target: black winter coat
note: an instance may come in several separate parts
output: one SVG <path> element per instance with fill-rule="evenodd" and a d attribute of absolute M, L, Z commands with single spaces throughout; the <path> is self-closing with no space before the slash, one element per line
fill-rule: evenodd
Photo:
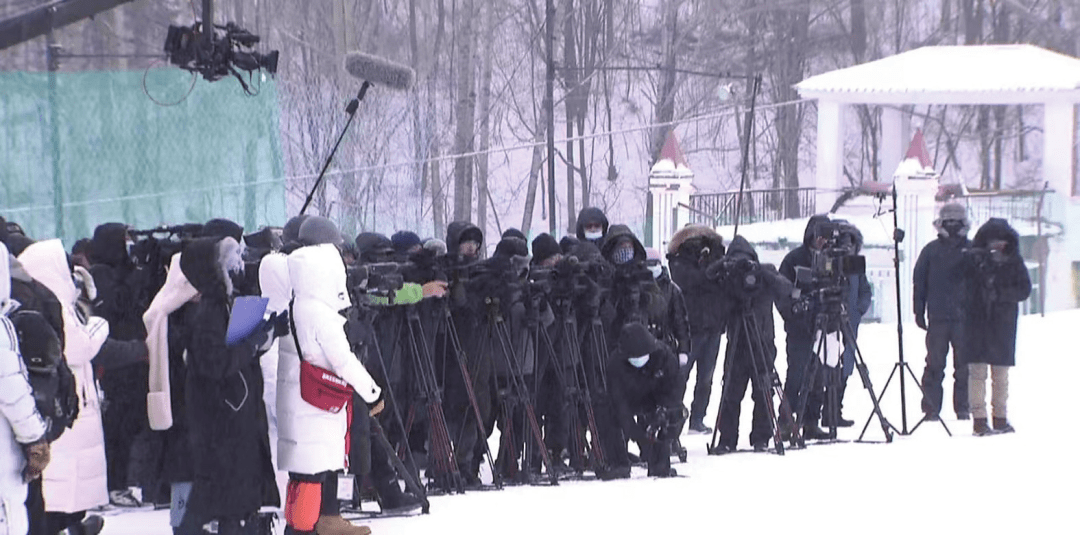
<path fill-rule="evenodd" d="M 774 362 L 777 351 L 775 345 L 775 330 L 773 310 L 774 305 L 778 310 L 789 310 L 792 304 L 792 293 L 794 286 L 787 278 L 780 274 L 772 264 L 759 264 L 759 269 L 753 274 L 759 285 L 753 292 L 745 296 L 735 295 L 734 289 L 739 281 L 727 281 L 723 286 L 726 292 L 732 293 L 725 300 L 731 308 L 729 314 L 730 322 L 727 328 L 728 340 L 726 358 L 732 358 L 738 352 L 749 356 L 749 337 L 743 326 L 744 311 L 741 307 L 747 307 L 760 333 L 766 359 L 770 362 Z M 728 259 L 735 260 L 743 258 L 758 262 L 756 251 L 742 236 L 736 236 L 731 243 L 727 253 Z"/>
<path fill-rule="evenodd" d="M 651 352 L 649 361 L 641 368 L 636 368 L 627 361 L 629 356 L 620 348 L 613 350 L 607 367 L 610 392 L 616 416 L 626 438 L 642 443 L 646 440 L 645 429 L 635 421 L 635 415 L 653 413 L 659 408 L 672 409 L 682 407 L 682 401 L 679 397 L 680 375 L 678 361 L 674 354 L 662 345 Z"/>
<path fill-rule="evenodd" d="M 711 229 L 700 226 L 691 226 L 680 230 L 675 234 L 670 242 L 667 255 L 671 279 L 678 285 L 683 294 L 688 316 L 691 336 L 713 332 L 723 332 L 727 323 L 727 307 L 724 302 L 725 296 L 717 284 L 706 277 L 705 272 L 708 266 L 721 259 L 725 252 L 722 238 Z"/>
<path fill-rule="evenodd" d="M 650 316 L 650 332 L 659 340 L 665 343 L 677 354 L 689 354 L 691 347 L 691 338 L 688 314 L 683 293 L 678 285 L 672 281 L 666 268 L 658 279 L 657 283 L 667 305 L 662 314 Z"/>
<path fill-rule="evenodd" d="M 966 236 L 956 237 L 942 236 L 927 244 L 920 253 L 915 265 L 913 275 L 913 310 L 916 315 L 924 313 L 929 321 L 948 321 L 959 320 L 963 313 L 963 299 L 965 288 L 964 250 L 970 247 L 970 243 Z"/>
<path fill-rule="evenodd" d="M 196 519 L 243 518 L 264 506 L 279 506 L 279 497 L 272 463 L 265 406 L 263 402 L 263 379 L 259 361 L 260 347 L 269 337 L 259 329 L 250 337 L 231 347 L 226 346 L 225 337 L 232 297 L 226 293 L 223 273 L 217 259 L 217 239 L 206 238 L 192 241 L 184 249 L 181 264 L 184 274 L 200 293 L 199 302 L 187 308 L 185 320 L 190 327 L 185 345 L 188 351 L 185 399 L 194 476 L 187 513 L 199 515 Z"/>
<path fill-rule="evenodd" d="M 965 256 L 965 295 L 963 299 L 967 358 L 967 362 L 1006 366 L 1015 366 L 1015 351 L 1019 303 L 1030 297 L 1032 286 L 1027 269 L 1018 249 L 1019 236 L 1004 219 L 992 218 L 980 228 L 972 242 L 972 247 Z M 1001 257 L 996 259 L 985 253 L 989 242 L 998 239 L 1005 240 L 1007 244 Z"/>
<path fill-rule="evenodd" d="M 807 292 L 815 289 L 809 286 L 798 284 L 796 272 L 797 267 L 811 268 L 813 257 L 812 245 L 816 235 L 817 225 L 828 221 L 828 217 L 823 215 L 815 215 L 810 218 L 805 229 L 803 244 L 787 254 L 780 265 L 779 273 L 801 290 Z M 810 310 L 806 313 L 795 315 L 786 310 L 782 310 L 785 320 L 785 331 L 790 334 L 808 338 L 813 336 L 815 310 Z"/>

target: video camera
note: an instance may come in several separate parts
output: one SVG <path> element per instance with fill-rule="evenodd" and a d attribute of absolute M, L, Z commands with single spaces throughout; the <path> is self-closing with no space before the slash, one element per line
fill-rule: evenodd
<path fill-rule="evenodd" d="M 391 262 L 377 263 L 360 264 L 347 267 L 347 283 L 355 304 L 368 303 L 367 296 L 376 296 L 389 298 L 392 302 L 395 293 L 403 287 L 404 283 L 403 272 L 409 270 L 411 265 Z"/>
<path fill-rule="evenodd" d="M 164 49 L 171 63 L 185 70 L 200 74 L 208 81 L 213 82 L 231 74 L 239 80 L 247 91 L 247 87 L 237 69 L 251 73 L 257 70 L 265 70 L 273 75 L 277 70 L 279 52 L 275 50 L 264 55 L 252 49 L 260 40 L 259 36 L 241 28 L 234 23 L 215 25 L 208 45 L 202 38 L 204 27 L 200 21 L 189 27 L 179 26 L 169 26 Z"/>
<path fill-rule="evenodd" d="M 743 257 L 737 258 L 725 257 L 706 268 L 706 277 L 722 287 L 731 295 L 743 301 L 749 300 L 753 296 L 763 287 L 760 263 L 750 258 Z"/>
<path fill-rule="evenodd" d="M 844 290 L 847 285 L 847 277 L 865 274 L 866 264 L 864 256 L 858 254 L 858 229 L 846 221 L 827 221 L 818 225 L 815 232 L 817 239 L 825 238 L 821 248 L 812 251 L 811 267 L 796 267 L 796 283 L 799 288 L 811 287 L 810 296 L 821 303 L 835 306 L 843 301 Z"/>

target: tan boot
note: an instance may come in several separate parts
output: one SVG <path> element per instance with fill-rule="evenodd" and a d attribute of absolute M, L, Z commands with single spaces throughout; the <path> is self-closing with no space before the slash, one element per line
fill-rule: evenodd
<path fill-rule="evenodd" d="M 367 526 L 358 526 L 354 525 L 339 515 L 335 516 L 320 516 L 317 522 L 315 531 L 319 535 L 371 535 L 371 529 Z"/>

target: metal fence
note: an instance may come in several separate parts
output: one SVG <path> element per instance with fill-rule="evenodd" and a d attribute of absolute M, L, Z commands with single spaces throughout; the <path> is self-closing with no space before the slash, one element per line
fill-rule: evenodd
<path fill-rule="evenodd" d="M 692 195 L 690 207 L 692 223 L 714 226 L 734 225 L 736 221 L 736 212 L 741 211 L 740 222 L 744 224 L 750 223 L 767 222 L 808 217 L 815 213 L 816 205 L 815 188 L 785 188 L 762 190 L 749 190 L 743 192 L 741 210 L 738 203 L 739 192 L 730 192 Z"/>

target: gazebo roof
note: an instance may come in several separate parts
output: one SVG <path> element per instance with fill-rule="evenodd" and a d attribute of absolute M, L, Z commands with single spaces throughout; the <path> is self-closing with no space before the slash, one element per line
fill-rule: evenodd
<path fill-rule="evenodd" d="M 1030 45 L 1012 45 L 944 46 L 924 47 L 871 62 L 810 77 L 795 86 L 803 98 L 865 104 L 1039 104 L 1047 102 L 1080 102 L 1080 59 Z"/>

